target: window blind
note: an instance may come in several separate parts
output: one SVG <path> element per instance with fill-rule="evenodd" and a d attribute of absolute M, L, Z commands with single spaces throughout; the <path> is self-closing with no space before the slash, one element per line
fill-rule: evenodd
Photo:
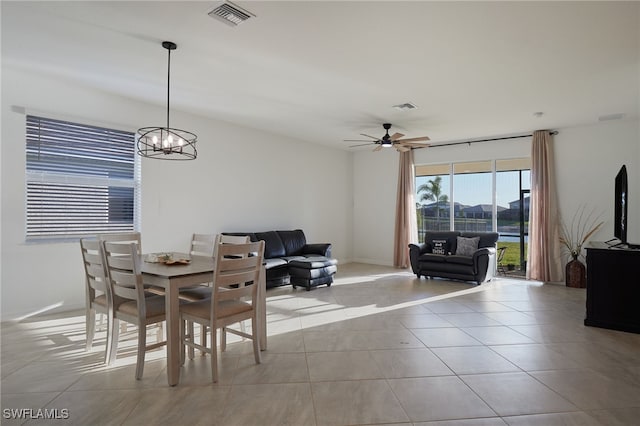
<path fill-rule="evenodd" d="M 107 232 L 127 232 L 134 231 L 140 174 L 136 173 L 135 138 L 133 133 L 129 132 L 28 115 L 26 129 L 26 240 L 75 237 Z"/>

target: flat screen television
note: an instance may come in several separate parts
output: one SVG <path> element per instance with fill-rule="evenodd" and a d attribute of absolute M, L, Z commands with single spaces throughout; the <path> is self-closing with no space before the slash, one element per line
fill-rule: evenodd
<path fill-rule="evenodd" d="M 628 205 L 628 184 L 626 166 L 623 165 L 615 178 L 615 194 L 614 217 L 614 237 L 621 241 L 621 245 L 627 245 L 627 223 L 628 215 L 627 217 Z"/>
<path fill-rule="evenodd" d="M 614 237 L 621 242 L 615 245 L 615 247 L 619 247 L 633 249 L 640 249 L 640 244 L 635 244 L 629 243 L 627 239 L 628 221 L 628 183 L 626 167 L 627 166 L 623 165 L 615 178 L 615 195 L 614 218 Z"/>

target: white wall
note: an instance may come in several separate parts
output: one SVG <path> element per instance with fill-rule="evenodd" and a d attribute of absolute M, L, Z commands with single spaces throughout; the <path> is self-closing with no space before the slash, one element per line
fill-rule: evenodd
<path fill-rule="evenodd" d="M 640 242 L 640 126 L 637 120 L 606 122 L 591 126 L 559 129 L 559 134 L 554 137 L 556 160 L 556 174 L 560 213 L 570 218 L 580 205 L 595 207 L 605 223 L 602 229 L 594 235 L 593 240 L 607 240 L 613 237 L 613 190 L 614 178 L 622 164 L 626 164 L 629 176 L 629 242 Z M 353 255 L 355 260 L 388 265 L 392 265 L 393 255 L 394 222 L 398 156 L 392 149 L 379 152 L 360 151 L 354 154 L 354 192 Z M 511 140 L 415 150 L 415 164 L 433 164 L 530 156 L 531 137 Z"/>
<path fill-rule="evenodd" d="M 187 250 L 192 232 L 249 231 L 303 228 L 309 242 L 332 242 L 334 256 L 344 263 L 351 257 L 352 179 L 352 153 L 305 143 L 245 128 L 172 111 L 172 124 L 198 134 L 198 157 L 195 161 L 175 162 L 144 159 L 142 165 L 142 227 L 144 251 Z M 138 127 L 163 123 L 164 107 L 155 107 L 80 87 L 71 82 L 15 70 L 4 66 L 2 70 L 2 116 L 1 167 L 2 210 L 1 295 L 2 321 L 44 310 L 67 310 L 84 306 L 84 288 L 83 273 L 78 243 L 24 244 L 25 169 L 25 115 L 15 111 L 14 106 L 24 107 L 30 113 L 135 131 Z"/>
<path fill-rule="evenodd" d="M 607 240 L 613 238 L 614 196 L 614 179 L 622 165 L 626 163 L 629 186 L 628 225 L 628 241 L 633 242 L 640 242 L 640 130 L 639 121 L 626 120 L 605 122 L 597 125 L 562 129 L 555 139 L 556 171 L 558 194 L 561 215 L 569 222 L 575 211 L 583 205 L 593 208 L 605 223 L 600 231 L 594 235 L 593 240 Z"/>
<path fill-rule="evenodd" d="M 386 265 L 393 265 L 393 238 L 395 223 L 395 212 L 398 171 L 398 156 L 396 151 L 391 149 L 384 149 L 377 152 L 361 151 L 354 154 L 353 169 L 353 261 Z"/>

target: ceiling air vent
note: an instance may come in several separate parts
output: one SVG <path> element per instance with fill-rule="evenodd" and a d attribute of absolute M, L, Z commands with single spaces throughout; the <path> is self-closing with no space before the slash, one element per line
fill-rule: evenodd
<path fill-rule="evenodd" d="M 414 104 L 409 102 L 401 104 L 395 105 L 394 104 L 393 108 L 403 111 L 414 109 L 415 109 L 418 107 Z"/>
<path fill-rule="evenodd" d="M 626 114 L 622 113 L 613 113 L 615 114 L 603 115 L 598 117 L 598 121 L 601 121 L 618 120 L 624 118 Z"/>
<path fill-rule="evenodd" d="M 208 15 L 225 23 L 231 26 L 236 26 L 252 17 L 256 16 L 248 11 L 228 1 L 226 1 L 208 13 Z"/>

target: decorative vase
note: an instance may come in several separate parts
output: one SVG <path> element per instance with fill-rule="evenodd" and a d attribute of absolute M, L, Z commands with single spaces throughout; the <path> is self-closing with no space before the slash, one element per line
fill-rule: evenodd
<path fill-rule="evenodd" d="M 585 266 L 581 261 L 574 257 L 571 261 L 567 263 L 565 270 L 565 274 L 566 286 L 576 288 L 586 288 L 586 270 Z"/>

